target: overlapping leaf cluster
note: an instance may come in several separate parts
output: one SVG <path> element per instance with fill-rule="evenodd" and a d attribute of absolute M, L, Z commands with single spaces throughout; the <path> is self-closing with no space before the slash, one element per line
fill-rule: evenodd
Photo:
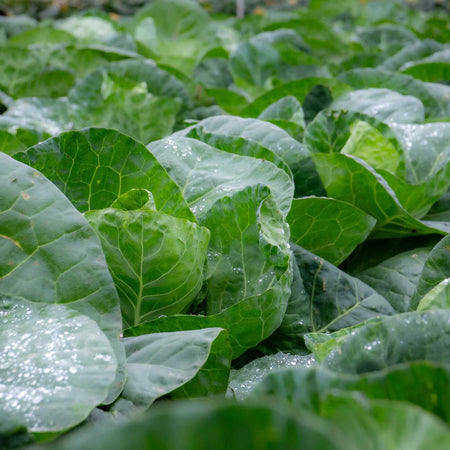
<path fill-rule="evenodd" d="M 400 1 L 373 2 L 316 0 L 307 8 L 245 17 L 210 16 L 192 0 L 156 0 L 132 17 L 114 19 L 103 13 L 87 12 L 65 19 L 38 23 L 23 17 L 1 18 L 0 131 L 0 444 L 12 448 L 56 437 L 79 424 L 80 430 L 51 444 L 51 448 L 210 448 L 211 444 L 223 448 L 357 448 L 448 448 L 450 357 L 450 207 L 450 108 L 448 23 L 444 15 L 407 9 Z"/>

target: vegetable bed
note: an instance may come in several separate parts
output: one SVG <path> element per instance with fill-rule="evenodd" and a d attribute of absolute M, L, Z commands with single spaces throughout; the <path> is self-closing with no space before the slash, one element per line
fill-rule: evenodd
<path fill-rule="evenodd" d="M 313 0 L 308 7 L 285 10 L 257 9 L 245 18 L 208 13 L 198 2 L 187 0 L 156 0 L 128 18 L 89 10 L 66 18 L 38 22 L 25 16 L 0 17 L 0 410 L 0 447 L 66 449 L 298 449 L 448 449 L 450 444 L 450 64 L 449 11 L 422 12 L 398 1 Z"/>

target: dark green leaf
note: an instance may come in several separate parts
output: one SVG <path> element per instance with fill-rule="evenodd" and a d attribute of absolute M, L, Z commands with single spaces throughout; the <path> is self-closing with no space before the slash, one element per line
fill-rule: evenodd
<path fill-rule="evenodd" d="M 143 145 L 129 137 L 113 130 L 101 129 L 87 129 L 82 131 L 68 132 L 39 144 L 23 153 L 14 154 L 15 158 L 28 164 L 41 171 L 63 191 L 81 212 L 108 207 L 120 196 L 132 189 L 149 189 L 153 194 L 157 209 L 181 218 L 194 219 L 189 210 L 178 187 L 155 158 Z"/>
<path fill-rule="evenodd" d="M 404 312 L 408 310 L 413 295 L 415 291 L 425 262 L 430 251 L 430 247 L 424 247 L 401 253 L 384 261 L 379 264 L 354 275 L 373 288 L 379 293 L 385 297 L 398 312 Z"/>
<path fill-rule="evenodd" d="M 357 245 L 361 243 L 367 238 L 375 224 L 376 220 L 359 209 L 348 203 L 330 198 L 310 197 L 294 199 L 287 218 L 291 231 L 291 240 L 296 244 L 314 253 L 337 266 L 350 255 Z"/>
<path fill-rule="evenodd" d="M 125 361 L 123 347 L 119 340 L 119 336 L 122 326 L 117 293 L 106 265 L 100 243 L 87 222 L 62 193 L 39 172 L 0 153 L 0 189 L 2 193 L 0 200 L 0 243 L 2 258 L 0 262 L 0 292 L 7 295 L 19 296 L 36 303 L 57 303 L 64 304 L 96 321 L 100 328 L 108 337 L 115 352 L 119 366 L 116 380 L 111 389 L 109 398 L 111 402 L 120 391 L 125 377 L 124 370 Z"/>

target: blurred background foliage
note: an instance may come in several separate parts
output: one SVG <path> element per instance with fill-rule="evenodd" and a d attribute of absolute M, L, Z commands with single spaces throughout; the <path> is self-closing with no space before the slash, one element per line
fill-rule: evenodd
<path fill-rule="evenodd" d="M 152 0 L 0 0 L 0 15 L 13 15 L 26 14 L 41 19 L 65 16 L 80 10 L 95 9 L 117 14 L 126 15 L 134 14 L 137 10 L 146 4 L 152 3 Z M 313 3 L 323 3 L 322 0 L 243 0 L 245 5 L 245 14 L 263 15 L 267 9 L 289 9 Z M 197 0 L 202 6 L 210 12 L 235 13 L 236 9 L 236 0 Z M 424 10 L 439 9 L 450 11 L 450 0 L 400 0 L 412 7 Z M 367 3 L 369 0 L 336 0 L 337 4 L 343 1 L 347 3 Z M 381 3 L 387 0 L 376 0 Z"/>

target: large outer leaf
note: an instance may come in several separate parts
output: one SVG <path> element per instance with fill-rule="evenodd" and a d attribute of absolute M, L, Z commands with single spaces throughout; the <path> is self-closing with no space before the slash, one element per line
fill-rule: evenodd
<path fill-rule="evenodd" d="M 170 137 L 153 143 L 148 146 L 150 150 L 179 186 L 187 202 L 198 219 L 204 215 L 212 206 L 215 202 L 231 192 L 237 192 L 247 187 L 261 184 L 269 186 L 279 209 L 286 215 L 291 204 L 294 187 L 291 178 L 283 171 L 270 162 L 233 154 L 219 150 L 197 140 L 179 137 Z"/>
<path fill-rule="evenodd" d="M 430 252 L 427 259 L 424 264 L 422 272 L 418 281 L 417 288 L 411 300 L 411 309 L 415 309 L 423 296 L 445 279 L 450 277 L 450 234 L 441 240 Z"/>
<path fill-rule="evenodd" d="M 227 341 L 226 332 L 218 328 L 207 328 L 199 330 L 149 334 L 144 336 L 126 338 L 124 342 L 127 358 L 127 367 L 128 379 L 121 397 L 132 402 L 137 408 L 148 408 L 156 399 L 173 391 L 191 396 L 218 394 L 225 391 L 228 383 L 229 367 L 231 355 L 231 350 Z M 195 377 L 200 375 L 201 379 L 196 381 Z M 193 383 L 198 384 L 194 388 Z"/>
<path fill-rule="evenodd" d="M 353 443 L 357 447 L 362 442 L 368 442 L 366 449 L 374 449 L 387 448 L 396 449 L 403 448 L 419 450 L 426 447 L 445 450 L 450 440 L 450 432 L 448 426 L 431 414 L 427 413 L 416 407 L 406 403 L 372 399 L 368 400 L 356 393 L 349 394 L 345 393 L 332 393 L 323 397 L 320 407 L 320 414 L 337 425 L 349 443 Z"/>
<path fill-rule="evenodd" d="M 335 265 L 340 264 L 354 250 L 356 246 L 364 241 L 368 236 L 377 221 L 359 209 L 348 203 L 330 198 L 318 197 L 305 197 L 293 200 L 290 212 L 287 217 L 291 232 L 291 241 L 325 259 Z"/>
<path fill-rule="evenodd" d="M 338 372 L 351 373 L 362 373 L 376 371 L 400 363 L 412 361 L 427 361 L 450 364 L 450 310 L 435 310 L 429 311 L 404 313 L 384 318 L 378 322 L 366 324 L 347 337 L 344 341 L 327 356 L 323 362 L 324 366 Z"/>
<path fill-rule="evenodd" d="M 323 259 L 293 244 L 292 247 L 296 262 L 299 268 L 304 287 L 308 295 L 306 301 L 296 307 L 295 311 L 297 318 L 297 329 L 299 334 L 311 331 L 321 332 L 326 331 L 334 331 L 351 326 L 368 319 L 380 315 L 389 315 L 395 312 L 387 300 L 371 288 L 359 280 L 348 275 Z M 287 312 L 292 312 L 289 305 Z"/>
<path fill-rule="evenodd" d="M 203 120 L 197 124 L 180 131 L 172 135 L 172 137 L 187 137 L 199 140 L 218 149 L 231 153 L 243 156 L 247 156 L 271 162 L 284 171 L 292 178 L 292 172 L 283 157 L 270 149 L 255 141 L 247 139 L 238 135 L 233 135 L 221 134 L 207 129 L 203 126 L 210 124 L 216 117 L 210 118 Z M 246 120 L 235 116 L 223 116 L 227 121 Z M 216 121 L 212 122 L 214 126 Z M 221 121 L 218 124 L 220 125 Z"/>
<path fill-rule="evenodd" d="M 107 262 L 119 294 L 123 319 L 125 326 L 133 326 L 161 315 L 170 315 L 186 311 L 202 286 L 204 265 L 209 238 L 209 231 L 191 222 L 158 212 L 144 210 L 126 211 L 111 208 L 88 212 L 86 217 L 100 238 Z"/>
<path fill-rule="evenodd" d="M 336 99 L 331 106 L 332 109 L 343 109 L 355 111 L 376 117 L 379 120 L 388 123 L 421 123 L 424 119 L 424 107 L 421 101 L 415 97 L 403 95 L 389 89 L 373 88 L 352 91 Z"/>
<path fill-rule="evenodd" d="M 445 226 L 441 229 L 430 227 L 411 216 L 403 207 L 385 180 L 366 163 L 359 159 L 339 153 L 324 154 L 324 153 L 312 155 L 328 196 L 353 204 L 378 220 L 372 236 L 378 238 L 404 236 L 416 234 L 426 234 L 439 233 L 444 234 L 446 230 Z M 433 226 L 438 226 L 434 221 Z"/>
<path fill-rule="evenodd" d="M 95 320 L 108 337 L 115 352 L 119 365 L 116 381 L 111 390 L 108 400 L 113 400 L 121 390 L 125 375 L 124 370 L 125 358 L 123 347 L 119 340 L 122 324 L 117 293 L 106 265 L 100 243 L 87 222 L 60 191 L 39 172 L 14 160 L 6 155 L 0 153 L 0 218 L 0 293 L 19 296 L 36 303 L 63 303 Z"/>
<path fill-rule="evenodd" d="M 68 132 L 37 145 L 22 153 L 14 154 L 15 158 L 30 165 L 39 170 L 60 188 L 81 212 L 108 207 L 121 195 L 132 189 L 141 188 L 150 190 L 153 194 L 157 209 L 180 218 L 194 219 L 177 186 L 164 169 L 144 146 L 131 138 L 114 130 L 92 129 Z"/>
<path fill-rule="evenodd" d="M 167 404 L 163 407 L 153 409 L 146 415 L 136 420 L 117 425 L 112 424 L 81 431 L 73 434 L 66 439 L 56 442 L 51 448 L 58 450 L 83 450 L 87 448 L 101 447 L 111 450 L 121 450 L 128 447 L 137 449 L 152 448 L 161 448 L 167 450 L 180 450 L 185 449 L 210 450 L 213 443 L 216 450 L 240 449 L 277 448 L 314 450 L 321 448 L 329 450 L 349 450 L 346 444 L 341 441 L 339 431 L 319 417 L 310 415 L 305 412 L 292 412 L 282 408 L 275 403 L 261 402 L 240 403 L 234 402 L 195 402 L 191 401 Z"/>
<path fill-rule="evenodd" d="M 427 87 L 426 84 L 410 76 L 399 73 L 385 71 L 380 69 L 366 68 L 358 68 L 339 74 L 338 79 L 350 85 L 355 89 L 378 88 L 387 88 L 397 92 L 403 95 L 410 95 L 418 98 L 424 104 L 426 117 L 438 117 L 441 115 L 445 116 L 445 111 L 446 107 L 443 100 L 435 97 Z"/>
<path fill-rule="evenodd" d="M 409 308 L 411 299 L 416 289 L 422 269 L 430 251 L 430 247 L 424 247 L 401 253 L 384 261 L 377 265 L 354 275 L 373 288 L 387 299 L 397 312 L 406 312 Z"/>
<path fill-rule="evenodd" d="M 343 374 L 327 370 L 322 367 L 288 369 L 274 373 L 268 375 L 254 391 L 254 396 L 265 395 L 272 395 L 287 401 L 297 407 L 315 410 L 317 411 L 320 407 L 321 398 L 333 391 L 355 391 L 362 392 L 367 398 L 403 401 L 413 403 L 428 411 L 437 415 L 446 422 L 450 422 L 450 392 L 446 387 L 450 381 L 450 366 L 421 362 L 419 363 L 407 363 L 383 369 L 379 371 L 357 375 L 353 374 Z"/>
<path fill-rule="evenodd" d="M 276 126 L 260 120 L 226 116 L 219 116 L 206 119 L 183 132 L 188 137 L 192 137 L 200 140 L 210 145 L 232 153 L 242 154 L 248 156 L 254 156 L 266 159 L 264 154 L 258 155 L 253 155 L 246 152 L 246 148 L 256 143 L 269 150 L 288 165 L 294 177 L 295 189 L 295 196 L 300 196 L 312 194 L 320 194 L 324 192 L 322 185 L 309 153 L 305 146 L 301 144 L 290 136 L 283 130 Z M 242 145 L 236 145 L 239 137 L 243 139 Z M 276 164 L 276 160 L 272 156 L 269 160 Z"/>
<path fill-rule="evenodd" d="M 93 320 L 63 305 L 40 303 L 32 303 L 15 298 L 0 297 L 0 414 L 7 413 L 12 414 L 32 432 L 44 432 L 65 430 L 84 420 L 95 406 L 104 401 L 113 382 L 117 371 L 117 363 L 111 344 Z"/>

